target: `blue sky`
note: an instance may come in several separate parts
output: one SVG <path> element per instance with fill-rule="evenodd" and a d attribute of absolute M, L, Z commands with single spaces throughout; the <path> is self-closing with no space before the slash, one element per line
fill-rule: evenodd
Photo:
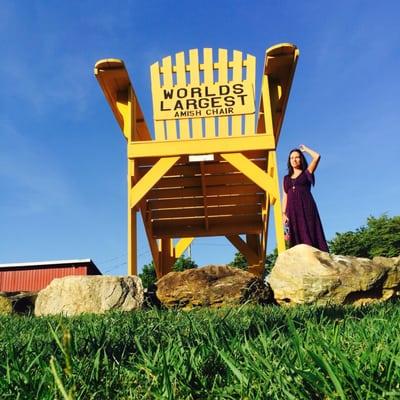
<path fill-rule="evenodd" d="M 398 23 L 400 3 L 396 1 L 225 1 L 120 1 L 116 3 L 100 1 L 15 1 L 1 0 L 0 5 L 0 159 L 0 263 L 92 258 L 103 273 L 126 274 L 126 143 L 93 75 L 93 66 L 97 60 L 111 57 L 124 59 L 150 126 L 152 121 L 149 68 L 150 64 L 178 51 L 204 47 L 236 49 L 256 55 L 259 78 L 265 49 L 277 43 L 290 41 L 300 48 L 300 56 L 278 149 L 279 173 L 283 178 L 288 150 L 303 143 L 320 152 L 322 159 L 316 174 L 317 182 L 314 192 L 328 240 L 337 232 L 353 230 L 365 223 L 369 215 L 377 216 L 386 212 L 391 216 L 400 214 L 400 189 L 397 164 L 400 152 L 399 111 L 400 30 Z M 194 242 L 191 255 L 199 265 L 231 262 L 235 251 L 225 239 L 205 238 Z M 150 253 L 142 233 L 139 238 L 139 267 L 150 261 Z"/>

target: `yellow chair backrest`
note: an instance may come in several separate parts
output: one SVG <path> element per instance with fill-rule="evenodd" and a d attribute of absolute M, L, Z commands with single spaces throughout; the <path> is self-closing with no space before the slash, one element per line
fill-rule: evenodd
<path fill-rule="evenodd" d="M 200 55 L 198 49 L 189 50 L 188 55 L 181 51 L 175 55 L 175 64 L 171 56 L 163 58 L 161 63 L 157 62 L 151 65 L 151 78 L 153 105 L 155 140 L 159 141 L 184 140 L 249 135 L 255 134 L 255 78 L 256 60 L 254 56 L 234 50 L 230 60 L 227 49 L 218 49 L 216 60 L 213 56 L 213 49 L 205 48 Z"/>

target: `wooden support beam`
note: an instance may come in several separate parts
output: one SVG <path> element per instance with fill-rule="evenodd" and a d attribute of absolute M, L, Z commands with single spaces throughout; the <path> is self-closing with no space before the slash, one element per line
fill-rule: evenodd
<path fill-rule="evenodd" d="M 275 225 L 276 241 L 277 245 L 278 253 L 280 253 L 286 250 L 286 245 L 284 240 L 284 236 L 282 214 L 281 201 L 277 201 L 273 204 L 273 208 Z M 272 174 L 274 183 L 276 190 L 279 195 L 279 185 L 276 154 L 275 152 L 269 152 L 268 157 L 268 166 L 269 170 Z"/>
<path fill-rule="evenodd" d="M 204 162 L 200 162 L 201 180 L 201 184 L 203 196 L 203 202 L 204 218 L 204 222 L 206 231 L 208 231 L 209 227 L 208 220 L 207 198 L 206 184 L 205 179 L 206 179 L 204 171 Z"/>
<path fill-rule="evenodd" d="M 258 256 L 258 262 L 256 263 L 250 264 L 249 262 L 248 271 L 250 272 L 257 276 L 262 277 L 265 267 L 265 256 L 261 253 L 260 240 L 260 235 L 256 234 L 247 234 L 246 236 L 246 240 L 247 244 Z"/>
<path fill-rule="evenodd" d="M 173 254 L 173 243 L 171 238 L 162 238 L 161 240 L 160 269 L 161 276 L 156 275 L 158 278 L 165 275 L 169 272 L 171 272 L 173 266 L 176 259 Z"/>
<path fill-rule="evenodd" d="M 150 141 L 151 137 L 150 132 L 145 121 L 144 116 L 137 98 L 134 92 L 128 73 L 122 60 L 118 59 L 104 59 L 97 62 L 94 69 L 94 73 L 97 79 L 107 101 L 126 139 L 128 139 L 127 130 L 125 127 L 126 120 L 125 112 L 128 112 L 126 101 L 129 95 L 127 91 L 132 90 L 133 94 L 132 99 L 134 100 L 136 109 L 135 124 L 135 135 L 139 140 L 146 141 Z"/>
<path fill-rule="evenodd" d="M 259 256 L 259 260 L 261 255 L 260 243 L 260 239 L 259 235 L 251 234 L 247 234 L 246 237 L 246 242 L 249 247 Z"/>
<path fill-rule="evenodd" d="M 131 191 L 137 179 L 137 161 L 128 159 L 127 172 L 128 170 L 127 178 L 128 182 L 127 183 L 128 191 L 127 195 L 128 221 L 128 275 L 137 275 L 137 219 L 136 210 L 130 206 L 132 198 L 131 195 Z M 128 106 L 124 115 L 123 114 L 124 122 L 124 134 L 128 140 L 133 140 L 136 129 L 136 119 L 137 109 L 135 105 L 134 96 L 129 84 L 127 88 L 128 92 Z"/>
<path fill-rule="evenodd" d="M 260 189 L 257 185 L 253 184 L 249 184 L 247 185 L 240 185 L 218 186 L 212 186 L 208 187 L 208 193 L 210 196 L 229 195 L 236 195 L 249 194 L 262 193 L 262 189 Z M 176 188 L 172 189 L 163 189 L 161 190 L 155 189 L 151 189 L 146 199 L 167 199 L 181 197 L 202 196 L 202 191 L 200 187 L 190 187 L 188 188 L 181 188 L 178 192 Z"/>
<path fill-rule="evenodd" d="M 154 237 L 160 238 L 172 236 L 177 237 L 194 236 L 192 237 L 215 236 L 225 236 L 227 232 L 234 234 L 260 233 L 262 228 L 262 223 L 258 219 L 250 218 L 247 215 L 246 218 L 237 218 L 235 223 L 230 222 L 223 219 L 214 222 L 210 217 L 210 223 L 209 230 L 205 232 L 203 219 L 191 220 L 186 223 L 181 221 L 178 224 L 171 221 L 165 222 L 158 222 L 153 224 L 153 233 Z"/>
<path fill-rule="evenodd" d="M 265 202 L 263 206 L 262 215 L 262 228 L 260 236 L 260 245 L 261 249 L 260 249 L 262 257 L 262 264 L 265 265 L 267 248 L 268 230 L 269 226 L 270 208 L 270 198 L 268 193 L 266 193 L 265 198 Z"/>
<path fill-rule="evenodd" d="M 128 213 L 127 234 L 127 248 L 128 260 L 127 264 L 128 270 L 128 275 L 137 275 L 137 239 L 136 235 L 137 229 L 137 220 L 136 211 L 130 207 L 131 194 L 131 190 L 135 177 L 135 164 L 134 160 L 128 160 L 128 169 L 127 184 L 128 190 L 127 197 L 127 209 Z"/>
<path fill-rule="evenodd" d="M 159 264 L 160 262 L 159 258 L 159 254 L 160 250 L 156 239 L 152 236 L 152 232 L 151 225 L 150 216 L 148 212 L 144 207 L 140 207 L 140 209 L 144 226 L 149 245 L 153 260 L 156 271 L 159 270 Z"/>
<path fill-rule="evenodd" d="M 175 257 L 178 258 L 179 258 L 190 245 L 194 239 L 195 238 L 192 237 L 188 238 L 181 238 L 175 246 Z"/>
<path fill-rule="evenodd" d="M 220 155 L 230 163 L 241 172 L 266 192 L 268 192 L 274 199 L 275 202 L 279 195 L 279 192 L 274 181 L 269 174 L 260 168 L 256 165 L 250 160 L 241 153 L 224 153 Z"/>
<path fill-rule="evenodd" d="M 275 148 L 275 141 L 274 136 L 261 133 L 251 136 L 212 138 L 194 139 L 183 141 L 178 140 L 160 141 L 154 141 L 148 142 L 144 141 L 128 143 L 128 158 L 157 157 L 166 157 L 180 155 L 213 154 L 217 153 L 240 152 L 263 149 L 267 150 Z"/>
<path fill-rule="evenodd" d="M 257 266 L 260 262 L 259 255 L 256 253 L 254 251 L 239 235 L 226 235 L 226 237 L 243 255 L 246 259 L 249 265 L 257 264 Z"/>
<path fill-rule="evenodd" d="M 269 93 L 271 100 L 271 105 L 272 117 L 274 126 L 273 131 L 277 142 L 278 142 L 288 102 L 290 92 L 296 67 L 299 55 L 299 50 L 292 44 L 286 43 L 283 43 L 270 47 L 266 52 L 264 68 L 264 76 L 268 76 L 269 86 Z"/>
<path fill-rule="evenodd" d="M 261 204 L 264 200 L 264 195 L 260 193 L 245 195 L 233 195 L 215 196 L 207 195 L 207 202 L 208 206 L 213 206 L 230 205 L 234 206 L 247 205 L 252 205 Z M 187 207 L 198 207 L 203 206 L 203 199 L 199 196 L 197 197 L 181 197 L 165 199 L 152 199 L 148 200 L 149 209 L 153 210 L 160 209 L 170 209 Z"/>
<path fill-rule="evenodd" d="M 178 161 L 180 157 L 169 157 L 161 158 L 135 185 L 131 190 L 131 200 L 130 207 L 132 208 L 136 206 L 142 199 L 153 187 L 170 168 Z"/>
<path fill-rule="evenodd" d="M 260 108 L 258 124 L 257 128 L 257 132 L 266 132 L 274 136 L 275 140 L 274 130 L 273 117 L 272 112 L 270 92 L 268 76 L 264 75 L 262 79 L 261 90 Z"/>

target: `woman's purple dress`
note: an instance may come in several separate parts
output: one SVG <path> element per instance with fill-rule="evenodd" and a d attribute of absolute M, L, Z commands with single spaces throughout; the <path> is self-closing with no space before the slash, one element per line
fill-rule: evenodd
<path fill-rule="evenodd" d="M 284 190 L 287 195 L 287 199 L 286 214 L 289 220 L 290 242 L 291 247 L 298 244 L 307 244 L 326 252 L 329 252 L 316 204 L 311 193 L 311 186 L 314 182 L 314 175 L 305 169 L 298 177 L 293 179 L 288 174 L 284 178 Z"/>

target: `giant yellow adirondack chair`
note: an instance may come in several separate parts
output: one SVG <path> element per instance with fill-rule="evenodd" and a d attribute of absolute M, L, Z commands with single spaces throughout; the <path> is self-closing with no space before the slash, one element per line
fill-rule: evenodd
<path fill-rule="evenodd" d="M 151 78 L 154 120 L 154 140 L 151 136 L 123 61 L 118 59 L 99 60 L 95 66 L 95 75 L 127 141 L 128 173 L 128 274 L 137 274 L 136 213 L 141 213 L 158 277 L 168 273 L 176 259 L 183 253 L 195 236 L 225 236 L 246 258 L 253 273 L 262 274 L 265 259 L 270 211 L 272 206 L 275 223 L 276 241 L 279 253 L 285 249 L 282 224 L 276 150 L 293 77 L 299 53 L 297 48 L 290 44 L 279 44 L 267 49 L 262 79 L 258 115 L 255 109 L 256 61 L 254 56 L 237 51 L 230 53 L 224 48 L 214 52 L 209 48 L 178 53 L 173 57 L 166 57 L 151 66 Z"/>

